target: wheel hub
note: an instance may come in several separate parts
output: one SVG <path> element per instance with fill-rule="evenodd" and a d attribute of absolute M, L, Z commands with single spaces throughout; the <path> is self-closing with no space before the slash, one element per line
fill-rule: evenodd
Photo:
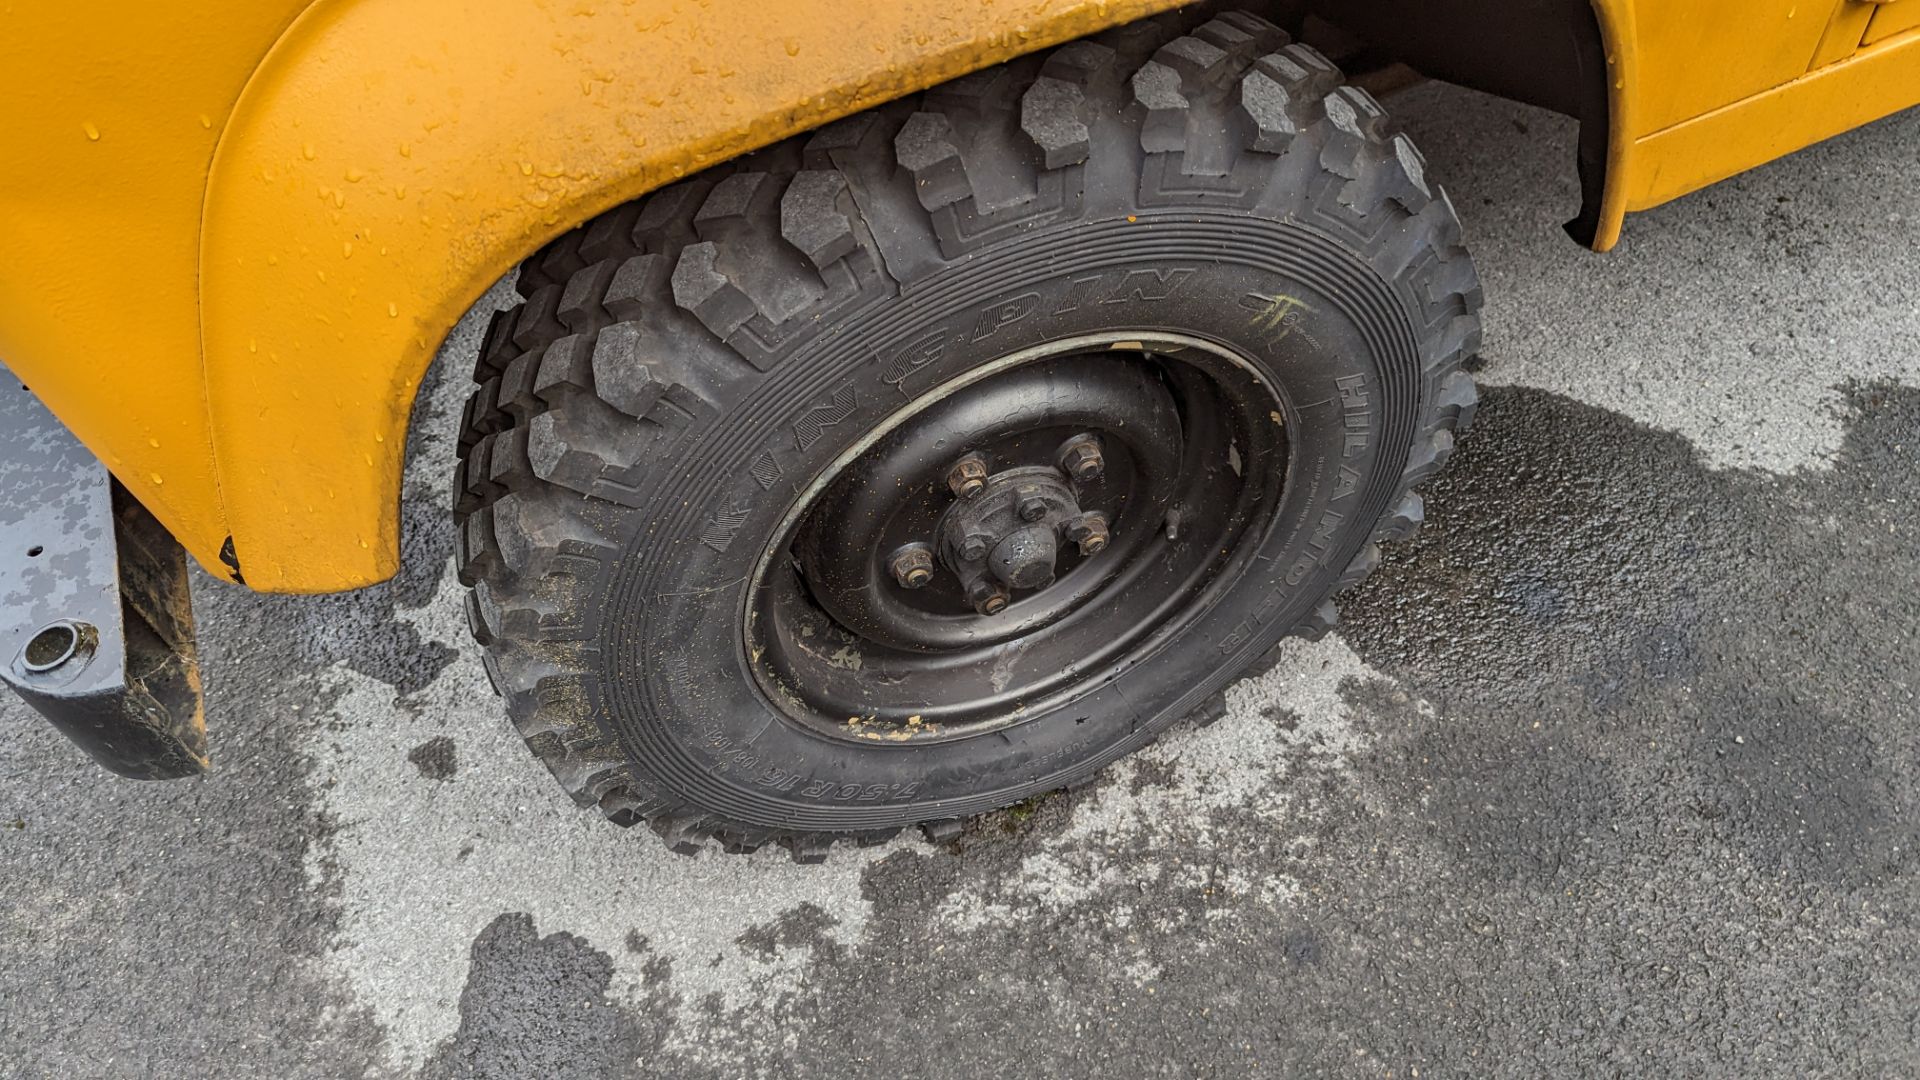
<path fill-rule="evenodd" d="M 1008 640 L 1059 619 L 1090 599 L 1139 544 L 1154 535 L 1178 486 L 1184 436 L 1177 401 L 1156 365 L 1130 356 L 1074 356 L 1015 370 L 980 382 L 927 407 L 844 468 L 814 506 L 794 550 L 814 600 L 848 630 L 893 647 L 920 650 L 950 649 Z"/>
<path fill-rule="evenodd" d="M 1229 356 L 1194 340 L 1115 335 L 1111 340 L 1079 339 L 1015 360 L 921 398 L 841 457 L 801 498 L 792 532 L 772 545 L 749 617 L 749 648 L 759 650 L 770 695 L 797 719 L 838 737 L 850 716 L 906 725 L 885 739 L 950 738 L 1013 722 L 1055 695 L 1069 693 L 1165 628 L 1189 617 L 1194 602 L 1234 556 L 1244 531 L 1258 527 L 1279 489 L 1286 455 L 1272 397 Z"/>
<path fill-rule="evenodd" d="M 1007 607 L 1011 590 L 1041 590 L 1054 583 L 1060 542 L 1070 530 L 1086 531 L 1088 518 L 1098 518 L 1104 531 L 1104 515 L 1082 511 L 1072 478 L 1056 466 L 1016 466 L 987 474 L 981 484 L 968 488 L 972 495 L 958 499 L 937 526 L 941 564 L 956 576 L 968 601 L 982 615 L 997 615 Z M 1089 551 L 1083 544 L 1081 554 L 1096 554 L 1102 544 Z M 1092 442 L 1093 436 L 1077 436 L 1076 442 Z M 955 472 L 972 462 L 956 463 Z"/>

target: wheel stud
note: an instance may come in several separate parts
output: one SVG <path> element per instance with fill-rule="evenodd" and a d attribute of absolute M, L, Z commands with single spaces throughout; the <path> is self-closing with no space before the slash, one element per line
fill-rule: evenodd
<path fill-rule="evenodd" d="M 960 546 L 959 553 L 962 560 L 969 562 L 975 562 L 984 559 L 989 549 L 990 538 L 976 534 L 966 538 Z"/>
<path fill-rule="evenodd" d="M 1072 520 L 1066 528 L 1066 536 L 1077 543 L 1080 553 L 1085 556 L 1097 554 L 1107 546 L 1109 539 L 1109 527 L 1105 516 L 1097 511 L 1092 511 Z"/>
<path fill-rule="evenodd" d="M 1086 482 L 1098 479 L 1104 471 L 1104 461 L 1098 439 L 1091 435 L 1079 435 L 1069 440 L 1061 449 L 1058 459 L 1061 468 L 1077 481 Z"/>
<path fill-rule="evenodd" d="M 1005 609 L 1009 602 L 1009 595 L 1003 587 L 986 579 L 976 580 L 968 589 L 968 598 L 978 614 L 985 616 L 997 615 Z"/>
<path fill-rule="evenodd" d="M 1028 497 L 1019 504 L 1019 514 L 1022 519 L 1029 522 L 1037 521 L 1046 515 L 1049 509 L 1046 501 L 1038 497 Z"/>
<path fill-rule="evenodd" d="M 925 543 L 913 543 L 899 550 L 890 560 L 889 569 L 898 584 L 905 589 L 920 589 L 931 582 L 934 570 L 934 561 L 931 549 Z"/>
<path fill-rule="evenodd" d="M 988 472 L 986 460 L 979 453 L 971 453 L 962 457 L 951 467 L 947 476 L 947 484 L 955 496 L 965 499 L 973 499 L 984 489 Z"/>

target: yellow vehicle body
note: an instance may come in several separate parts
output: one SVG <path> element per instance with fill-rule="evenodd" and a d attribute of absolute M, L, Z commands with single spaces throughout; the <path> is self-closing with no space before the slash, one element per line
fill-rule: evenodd
<path fill-rule="evenodd" d="M 268 591 L 337 591 L 384 580 L 397 568 L 400 479 L 408 416 L 423 372 L 454 321 L 487 287 L 542 243 L 598 213 L 711 163 L 1006 58 L 1180 5 L 1167 0 L 189 0 L 166 5 L 115 1 L 84 5 L 14 4 L 0 14 L 0 60 L 9 76 L 9 107 L 0 118 L 0 356 L 210 570 Z M 1608 72 L 1606 173 L 1594 247 L 1611 248 L 1627 215 L 1920 101 L 1920 0 L 1593 0 Z"/>

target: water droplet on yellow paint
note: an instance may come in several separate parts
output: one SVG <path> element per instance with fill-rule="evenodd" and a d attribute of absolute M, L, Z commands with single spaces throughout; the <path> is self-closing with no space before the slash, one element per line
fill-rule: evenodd
<path fill-rule="evenodd" d="M 344 258 L 351 258 L 353 251 L 353 246 L 351 241 L 344 241 L 342 247 Z"/>
<path fill-rule="evenodd" d="M 310 161 L 316 159 L 316 154 L 314 146 L 310 143 L 303 144 L 302 154 L 305 159 Z"/>
<path fill-rule="evenodd" d="M 344 207 L 344 193 L 336 190 L 333 194 L 333 201 L 336 209 Z"/>
<path fill-rule="evenodd" d="M 257 353 L 257 340 L 250 338 L 248 347 L 250 353 Z"/>
<path fill-rule="evenodd" d="M 212 122 L 210 117 L 206 114 L 200 114 L 198 119 L 204 129 L 210 129 Z"/>
<path fill-rule="evenodd" d="M 164 482 L 160 474 L 156 473 L 152 473 L 149 478 L 152 484 L 157 485 L 162 485 Z"/>
<path fill-rule="evenodd" d="M 397 198 L 401 199 L 405 199 L 407 189 L 405 184 L 396 184 L 394 191 Z"/>
<path fill-rule="evenodd" d="M 317 270 L 316 273 L 319 281 L 324 282 L 327 280 L 325 270 Z"/>
<path fill-rule="evenodd" d="M 277 254 L 269 254 L 267 258 L 268 265 L 277 266 L 278 264 L 278 259 Z"/>
<path fill-rule="evenodd" d="M 161 445 L 160 441 L 156 438 L 152 438 L 150 437 L 148 441 L 150 446 L 154 448 L 159 448 Z"/>
<path fill-rule="evenodd" d="M 794 38 L 787 38 L 784 43 L 785 51 L 789 57 L 798 57 L 800 50 L 800 42 Z"/>
<path fill-rule="evenodd" d="M 375 435 L 375 439 L 377 443 L 384 443 L 384 434 L 376 432 Z"/>
<path fill-rule="evenodd" d="M 390 317 L 397 318 L 398 314 L 397 304 L 390 302 L 388 306 L 388 312 Z"/>
<path fill-rule="evenodd" d="M 398 153 L 403 158 L 410 158 L 412 150 L 410 144 L 402 142 L 398 146 Z"/>
<path fill-rule="evenodd" d="M 344 178 L 349 182 L 358 182 L 364 178 L 365 174 L 361 169 L 349 167 L 344 174 Z"/>
<path fill-rule="evenodd" d="M 91 141 L 97 141 L 101 138 L 101 133 L 95 124 L 91 121 L 83 122 L 83 130 L 87 138 Z"/>
<path fill-rule="evenodd" d="M 533 172 L 533 166 L 531 162 L 522 162 L 519 167 L 523 175 L 531 176 Z"/>

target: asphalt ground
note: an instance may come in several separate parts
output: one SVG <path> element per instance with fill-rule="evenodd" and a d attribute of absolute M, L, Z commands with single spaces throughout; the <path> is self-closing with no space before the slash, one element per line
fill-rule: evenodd
<path fill-rule="evenodd" d="M 451 568 L 446 481 L 463 380 L 484 310 L 450 340 L 415 438 L 402 577 L 385 587 L 339 598 L 266 598 L 204 580 L 198 594 L 218 770 L 200 781 L 147 786 L 106 777 L 10 696 L 0 718 L 0 1076 L 423 1077 L 1884 1076 L 1920 1074 L 1920 705 L 1920 511 L 1920 112 L 1897 116 L 1631 220 L 1623 246 L 1605 257 L 1574 248 L 1557 229 L 1576 209 L 1570 125 L 1556 116 L 1430 84 L 1390 101 L 1457 202 L 1488 291 L 1481 417 L 1445 476 L 1427 489 L 1428 525 L 1345 603 L 1345 628 L 1232 690 L 1225 720 L 1175 734 L 1088 790 L 981 819 L 947 847 L 912 839 L 796 867 L 780 852 L 687 858 L 573 808 L 510 732 L 467 637 Z"/>

